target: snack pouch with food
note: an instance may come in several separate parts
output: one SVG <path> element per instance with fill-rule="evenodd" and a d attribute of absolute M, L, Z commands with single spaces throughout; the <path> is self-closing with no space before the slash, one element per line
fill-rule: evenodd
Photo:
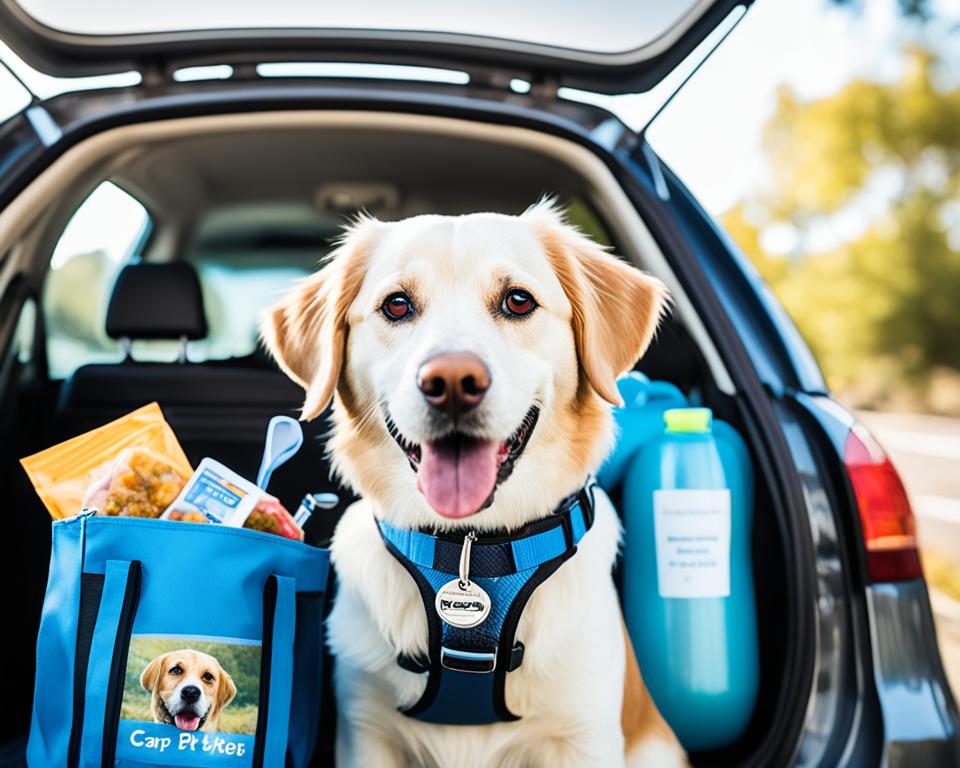
<path fill-rule="evenodd" d="M 236 527 L 243 527 L 271 533 L 298 540 L 303 540 L 303 532 L 280 502 L 257 486 L 214 459 L 204 458 L 186 485 L 162 516 L 167 519 L 189 522 L 210 522 Z"/>
<path fill-rule="evenodd" d="M 96 507 L 101 514 L 146 517 L 158 517 L 182 489 L 193 471 L 172 429 L 165 420 L 158 404 L 151 403 L 107 424 L 20 460 L 39 496 L 54 519 L 76 516 L 84 507 Z"/>
<path fill-rule="evenodd" d="M 188 480 L 170 464 L 148 450 L 137 448 L 129 448 L 123 450 L 109 467 L 104 469 L 88 488 L 83 503 L 83 508 L 94 509 L 103 515 L 151 518 L 158 518 L 172 502 Z"/>

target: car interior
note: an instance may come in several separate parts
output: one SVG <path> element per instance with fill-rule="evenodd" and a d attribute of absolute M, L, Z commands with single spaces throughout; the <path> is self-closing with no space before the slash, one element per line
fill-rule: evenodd
<path fill-rule="evenodd" d="M 342 224 L 361 210 L 388 220 L 424 213 L 460 214 L 482 210 L 517 214 L 544 196 L 555 196 L 583 231 L 666 282 L 674 296 L 673 310 L 637 369 L 654 380 L 668 380 L 737 428 L 749 443 L 740 399 L 706 330 L 660 250 L 608 169 L 584 147 L 533 131 L 434 118 L 345 114 L 320 116 L 261 114 L 226 118 L 193 118 L 116 129 L 72 148 L 0 217 L 0 246 L 9 245 L 0 267 L 24 272 L 16 342 L 1 361 L 0 421 L 5 433 L 0 479 L 11 508 L 3 573 L 13 590 L 18 627 L 38 625 L 49 552 L 49 518 L 16 460 L 157 400 L 193 464 L 211 455 L 246 477 L 256 476 L 267 421 L 277 413 L 297 415 L 303 392 L 285 377 L 257 345 L 256 313 L 280 296 L 289 282 L 316 269 L 334 247 Z M 785 531 L 764 475 L 762 457 L 754 456 L 757 480 L 753 551 L 760 631 L 761 685 L 754 721 L 737 745 L 697 757 L 698 764 L 725 764 L 742 759 L 767 732 L 787 637 L 784 628 Z M 306 492 L 335 491 L 342 501 L 337 509 L 316 513 L 306 529 L 310 542 L 325 543 L 351 494 L 333 479 L 324 449 L 326 418 L 304 424 L 306 439 L 300 454 L 276 472 L 270 490 L 292 511 Z M 119 257 L 100 251 L 57 256 L 66 232 L 81 216 L 84 204 L 103 184 L 133 200 L 144 225 Z M 3 743 L 22 737 L 29 724 L 29 705 L 19 721 L 0 724 Z M 16 663 L 16 690 L 32 690 L 33 663 Z M 33 635 L 13 639 L 15 658 L 33 659 Z"/>

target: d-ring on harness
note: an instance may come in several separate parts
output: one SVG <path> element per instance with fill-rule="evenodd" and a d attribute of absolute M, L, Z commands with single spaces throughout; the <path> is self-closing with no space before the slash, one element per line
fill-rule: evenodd
<path fill-rule="evenodd" d="M 523 661 L 524 645 L 514 639 L 521 613 L 534 590 L 576 552 L 577 544 L 594 523 L 593 485 L 588 485 L 562 502 L 553 514 L 506 535 L 446 534 L 396 528 L 380 519 L 377 523 L 388 551 L 399 561 L 418 585 L 426 614 L 429 634 L 429 659 L 416 659 L 400 654 L 397 662 L 408 671 L 429 675 L 423 696 L 404 713 L 427 722 L 447 724 L 482 724 L 519 719 L 507 708 L 504 697 L 506 674 L 518 668 Z"/>

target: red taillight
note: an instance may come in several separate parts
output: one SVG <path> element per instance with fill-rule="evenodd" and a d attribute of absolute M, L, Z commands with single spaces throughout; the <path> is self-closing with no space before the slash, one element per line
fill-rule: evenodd
<path fill-rule="evenodd" d="M 922 577 L 922 570 L 916 541 L 914 516 L 903 484 L 896 470 L 885 453 L 865 428 L 858 425 L 851 430 L 845 446 L 844 462 L 854 490 L 858 506 L 866 551 L 869 576 L 872 582 L 900 581 Z"/>

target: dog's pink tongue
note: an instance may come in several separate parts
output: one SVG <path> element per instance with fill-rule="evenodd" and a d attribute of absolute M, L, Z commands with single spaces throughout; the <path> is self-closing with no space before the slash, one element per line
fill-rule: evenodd
<path fill-rule="evenodd" d="M 464 517 L 479 512 L 495 488 L 498 469 L 497 459 L 499 446 L 494 442 L 464 441 L 459 446 L 446 443 L 424 443 L 421 447 L 421 455 L 417 477 L 417 486 L 431 507 L 440 515 L 452 518 Z"/>
<path fill-rule="evenodd" d="M 179 713 L 175 715 L 175 720 L 176 726 L 180 729 L 190 731 L 195 731 L 199 726 L 200 720 L 199 716 L 192 714 Z"/>

